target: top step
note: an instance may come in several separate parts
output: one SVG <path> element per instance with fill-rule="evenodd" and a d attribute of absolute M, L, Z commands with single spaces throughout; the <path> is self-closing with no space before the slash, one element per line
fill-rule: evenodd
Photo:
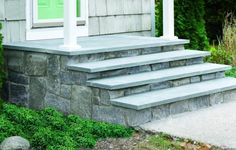
<path fill-rule="evenodd" d="M 63 45 L 63 39 L 43 40 L 28 41 L 11 43 L 6 43 L 3 45 L 5 49 L 12 49 L 22 51 L 30 51 L 43 53 L 47 53 L 63 55 L 79 55 L 92 54 L 108 52 L 120 51 L 132 49 L 148 48 L 153 47 L 170 46 L 177 45 L 181 45 L 188 44 L 190 40 L 179 39 L 169 40 L 160 38 L 152 37 L 137 36 L 119 35 L 107 35 L 103 36 L 83 37 L 81 37 L 77 38 L 78 44 L 82 47 L 77 49 L 69 50 L 66 48 L 59 45 Z"/>
<path fill-rule="evenodd" d="M 99 72 L 105 71 L 118 69 L 132 67 L 143 65 L 144 65 L 167 62 L 193 58 L 204 57 L 210 55 L 210 53 L 205 51 L 187 50 L 178 50 L 180 51 L 175 51 L 159 53 L 144 55 L 135 56 L 131 57 L 120 58 L 105 60 L 102 61 L 85 63 L 71 64 L 68 65 L 68 69 L 77 71 L 81 71 L 90 73 Z"/>

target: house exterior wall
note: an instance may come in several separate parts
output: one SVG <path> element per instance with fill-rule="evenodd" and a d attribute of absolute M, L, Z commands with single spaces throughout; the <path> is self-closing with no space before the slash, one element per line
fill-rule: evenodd
<path fill-rule="evenodd" d="M 95 35 L 118 34 L 129 34 L 149 36 L 151 35 L 151 0 L 89 0 L 89 35 Z M 2 32 L 4 36 L 4 42 L 8 42 L 23 41 L 26 39 L 26 0 L 0 0 L 0 22 L 3 26 Z"/>

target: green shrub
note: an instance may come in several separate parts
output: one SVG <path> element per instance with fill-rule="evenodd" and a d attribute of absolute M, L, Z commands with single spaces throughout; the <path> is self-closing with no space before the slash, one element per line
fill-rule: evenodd
<path fill-rule="evenodd" d="M 2 43 L 3 37 L 1 33 L 0 34 L 0 92 L 2 87 L 4 76 L 5 78 L 4 69 L 4 65 L 3 50 Z M 2 27 L 1 23 L 0 22 L 0 31 Z"/>
<path fill-rule="evenodd" d="M 211 54 L 212 55 L 208 57 L 205 59 L 209 62 L 220 64 L 224 64 L 231 65 L 233 62 L 233 56 L 227 51 L 222 47 L 220 46 L 216 47 L 218 48 L 212 47 L 210 50 Z"/>
<path fill-rule="evenodd" d="M 211 51 L 212 55 L 208 58 L 208 61 L 211 62 L 223 64 L 227 64 L 229 65 L 236 66 L 236 18 L 232 13 L 228 13 L 225 18 L 223 29 L 223 35 L 222 39 L 219 39 L 218 45 L 216 48 L 212 48 Z"/>
<path fill-rule="evenodd" d="M 204 4 L 205 6 L 204 0 L 199 0 L 195 1 L 189 0 L 175 0 L 175 33 L 179 38 L 190 39 L 190 43 L 187 47 L 189 48 L 196 49 L 204 50 L 202 49 L 208 49 L 209 45 L 209 44 L 205 28 L 204 15 L 205 15 Z M 156 10 L 157 8 L 156 13 L 158 15 L 156 18 L 157 36 L 163 35 L 162 34 L 162 0 L 156 0 L 156 5 L 157 3 Z"/>
<path fill-rule="evenodd" d="M 132 129 L 123 127 L 124 126 L 89 120 L 81 119 L 80 117 L 73 115 L 66 116 L 59 112 L 53 109 L 49 108 L 39 111 L 35 111 L 27 108 L 19 107 L 11 104 L 3 103 L 3 109 L 0 115 L 0 142 L 7 137 L 17 135 L 21 136 L 29 140 L 34 149 L 61 150 L 65 150 L 69 149 L 72 150 L 80 148 L 93 148 L 95 145 L 97 140 L 102 138 L 111 137 L 128 137 L 132 135 L 133 131 Z"/>
<path fill-rule="evenodd" d="M 225 75 L 229 77 L 233 77 L 236 78 L 236 68 L 234 66 L 231 70 L 227 70 L 225 73 Z"/>

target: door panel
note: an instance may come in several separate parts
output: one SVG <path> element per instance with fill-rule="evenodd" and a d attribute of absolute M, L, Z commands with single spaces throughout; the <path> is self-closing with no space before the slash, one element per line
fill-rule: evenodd
<path fill-rule="evenodd" d="M 38 11 L 38 18 L 39 20 L 52 19 L 62 19 L 64 14 L 64 8 L 63 6 L 64 0 L 38 0 L 38 5 L 37 3 Z M 80 17 L 80 9 L 81 11 L 80 4 L 80 0 L 77 0 L 77 17 Z"/>

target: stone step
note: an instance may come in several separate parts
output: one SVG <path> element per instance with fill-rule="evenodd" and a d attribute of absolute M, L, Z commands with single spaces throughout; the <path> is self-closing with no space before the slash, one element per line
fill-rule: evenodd
<path fill-rule="evenodd" d="M 220 92 L 236 89 L 236 79 L 234 78 L 220 78 L 222 79 L 218 79 L 192 84 L 186 85 L 178 87 L 170 88 L 162 90 L 147 92 L 142 94 L 138 94 L 124 97 L 115 99 L 112 99 L 111 102 L 113 105 L 122 107 L 136 110 L 140 110 L 153 107 L 180 101 L 187 99 L 195 98 Z"/>
<path fill-rule="evenodd" d="M 92 80 L 87 81 L 87 85 L 90 86 L 99 88 L 112 90 L 125 88 L 137 86 L 144 85 L 152 83 L 164 82 L 166 81 L 178 79 L 183 78 L 196 76 L 200 75 L 213 73 L 217 72 L 221 72 L 232 68 L 230 67 L 232 66 L 214 64 L 208 63 L 203 63 L 205 64 L 200 64 L 188 66 L 179 67 L 161 70 L 149 72 L 141 73 L 137 74 L 120 76 L 108 78 Z"/>
<path fill-rule="evenodd" d="M 211 54 L 210 53 L 205 51 L 187 50 L 178 50 L 180 51 L 175 51 L 167 52 L 152 54 L 136 56 L 123 58 L 109 59 L 110 60 L 99 61 L 95 62 L 70 64 L 67 66 L 69 70 L 79 71 L 91 73 L 100 72 L 105 71 L 118 69 L 131 67 L 145 65 L 159 63 L 187 59 L 202 57 L 208 56 Z"/>

